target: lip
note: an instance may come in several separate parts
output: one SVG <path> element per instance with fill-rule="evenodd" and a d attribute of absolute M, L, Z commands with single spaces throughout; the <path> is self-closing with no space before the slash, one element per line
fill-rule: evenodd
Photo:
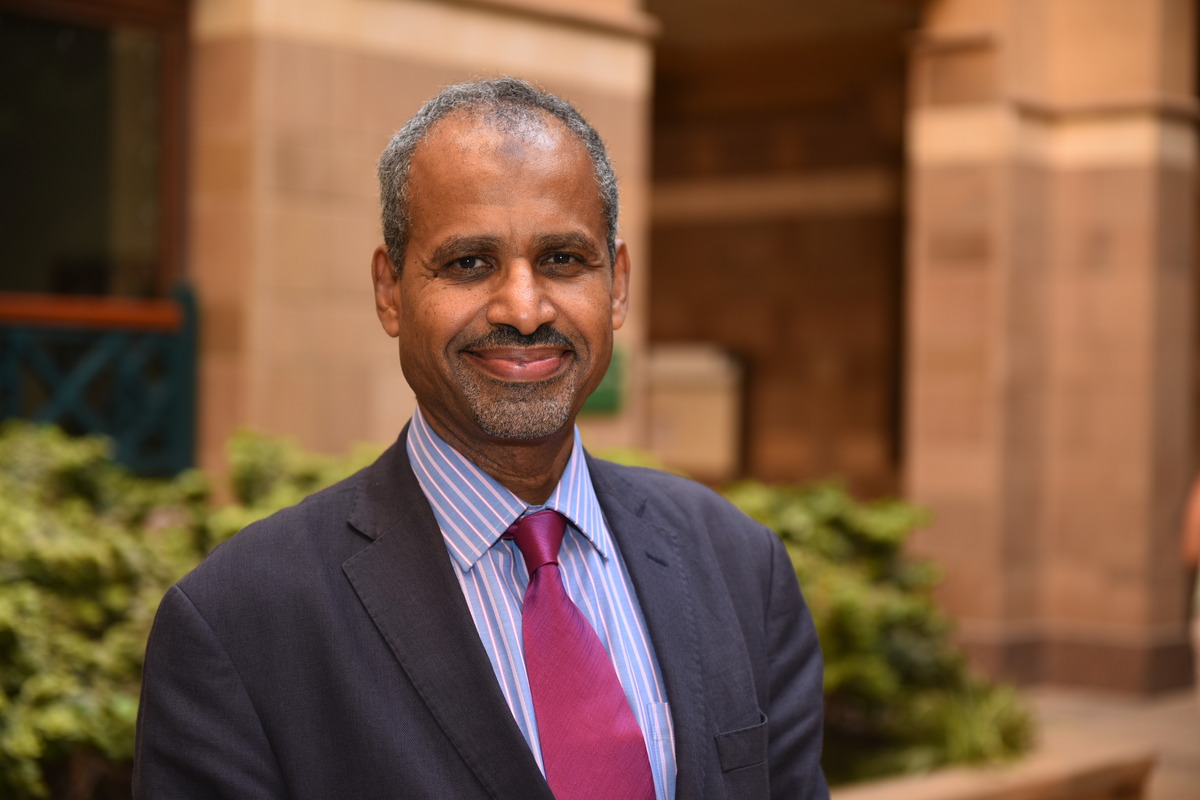
<path fill-rule="evenodd" d="M 573 356 L 572 351 L 560 348 L 535 347 L 533 348 L 494 348 L 462 352 L 468 361 L 481 371 L 496 379 L 508 382 L 536 382 L 551 378 L 563 371 Z"/>

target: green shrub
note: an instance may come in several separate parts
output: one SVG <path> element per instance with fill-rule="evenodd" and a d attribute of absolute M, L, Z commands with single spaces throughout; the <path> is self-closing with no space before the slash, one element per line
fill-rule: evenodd
<path fill-rule="evenodd" d="M 201 560 L 210 548 L 250 523 L 369 463 L 378 453 L 366 447 L 343 459 L 308 454 L 288 440 L 243 434 L 229 441 L 231 503 L 217 504 L 203 475 L 190 471 L 170 480 L 137 479 L 111 461 L 105 439 L 67 437 L 56 430 L 11 422 L 0 426 L 0 798 L 87 800 L 127 797 L 143 648 L 157 604 L 169 586 Z M 990 687 L 970 677 L 948 638 L 950 626 L 928 597 L 937 571 L 901 558 L 902 541 L 922 519 L 921 513 L 902 503 L 857 504 L 836 487 L 776 488 L 746 482 L 727 491 L 737 505 L 779 532 L 790 553 L 814 614 L 826 658 L 826 767 L 832 781 L 840 781 L 1009 756 L 1028 743 L 1031 725 L 1012 691 Z"/>
<path fill-rule="evenodd" d="M 169 482 L 138 480 L 112 463 L 104 439 L 71 439 L 56 430 L 9 422 L 0 428 L 0 796 L 11 798 L 42 797 L 56 783 L 56 795 L 73 796 L 72 784 L 85 783 L 89 798 L 109 773 L 103 764 L 126 762 L 132 752 L 141 663 L 147 632 L 163 591 L 199 560 L 194 531 L 204 513 L 206 490 L 202 478 L 191 472 Z"/>
<path fill-rule="evenodd" d="M 925 521 L 925 512 L 897 500 L 860 504 L 834 483 L 804 487 L 770 487 L 757 483 L 741 483 L 725 491 L 732 503 L 779 533 L 794 564 L 815 620 L 825 659 L 826 724 L 824 764 L 830 781 L 837 783 L 929 769 L 949 764 L 986 762 L 1009 758 L 1029 748 L 1032 741 L 1032 722 L 1012 688 L 992 686 L 970 674 L 960 651 L 951 642 L 952 625 L 929 596 L 940 575 L 934 566 L 904 558 L 902 547 L 909 533 Z"/>
<path fill-rule="evenodd" d="M 111 460 L 109 442 L 99 437 L 71 438 L 54 429 L 13 421 L 0 425 L 0 797 L 13 800 L 47 797 L 85 799 L 129 796 L 128 763 L 132 756 L 141 667 L 146 640 L 157 605 L 168 587 L 190 570 L 216 545 L 249 523 L 302 498 L 372 460 L 378 452 L 365 449 L 344 460 L 308 454 L 288 440 L 241 433 L 229 442 L 233 503 L 216 507 L 204 476 L 190 471 L 170 480 L 136 478 Z"/>

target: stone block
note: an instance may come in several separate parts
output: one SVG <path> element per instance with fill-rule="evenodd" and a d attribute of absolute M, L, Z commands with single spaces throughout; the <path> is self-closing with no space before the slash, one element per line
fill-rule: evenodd
<path fill-rule="evenodd" d="M 953 769 L 935 772 L 925 776 L 902 778 L 834 789 L 831 800 L 1139 800 L 1146 797 L 1146 787 L 1156 759 L 1152 754 L 1134 745 L 1122 751 L 1072 754 L 1039 754 L 1011 766 L 988 769 Z"/>

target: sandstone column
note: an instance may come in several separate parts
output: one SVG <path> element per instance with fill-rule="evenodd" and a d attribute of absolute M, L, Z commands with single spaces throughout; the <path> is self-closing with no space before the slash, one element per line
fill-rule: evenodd
<path fill-rule="evenodd" d="M 1183 575 L 1174 541 L 1191 463 L 1191 351 L 1195 261 L 1193 241 L 1195 179 L 1194 6 L 1192 0 L 941 0 L 929 4 L 911 63 L 906 479 L 910 498 L 933 509 L 937 522 L 914 541 L 915 550 L 946 565 L 943 601 L 960 621 L 960 636 L 978 663 L 995 675 L 1150 692 L 1188 681 Z"/>

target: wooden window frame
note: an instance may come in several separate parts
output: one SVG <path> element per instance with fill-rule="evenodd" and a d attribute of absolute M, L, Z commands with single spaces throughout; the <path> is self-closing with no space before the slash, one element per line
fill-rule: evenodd
<path fill-rule="evenodd" d="M 160 215 L 157 248 L 158 261 L 154 283 L 155 297 L 166 297 L 184 278 L 184 243 L 186 156 L 186 116 L 188 89 L 187 59 L 188 51 L 188 0 L 0 0 L 0 10 L 45 20 L 102 27 L 128 26 L 152 32 L 162 41 L 162 79 L 160 89 L 160 133 L 161 155 L 159 182 Z"/>

